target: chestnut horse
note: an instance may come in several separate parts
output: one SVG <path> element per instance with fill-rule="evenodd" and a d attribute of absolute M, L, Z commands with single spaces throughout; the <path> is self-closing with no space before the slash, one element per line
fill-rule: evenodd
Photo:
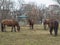
<path fill-rule="evenodd" d="M 1 30 L 2 32 L 6 31 L 5 28 L 5 26 L 11 26 L 12 28 L 11 33 L 13 30 L 13 28 L 16 33 L 16 28 L 17 26 L 17 31 L 20 31 L 20 27 L 18 22 L 14 20 L 10 19 L 5 19 L 1 21 Z"/>
<path fill-rule="evenodd" d="M 45 20 L 44 25 L 45 27 L 44 28 L 46 29 L 46 25 L 48 25 L 50 32 L 51 36 L 52 34 L 53 29 L 56 37 L 57 36 L 59 24 L 57 20 L 55 19 L 48 19 L 50 20 Z"/>

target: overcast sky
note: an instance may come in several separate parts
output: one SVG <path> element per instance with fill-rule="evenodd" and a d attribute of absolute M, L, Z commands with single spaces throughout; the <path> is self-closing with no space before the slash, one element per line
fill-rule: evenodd
<path fill-rule="evenodd" d="M 41 5 L 39 4 L 43 4 L 48 7 L 48 6 L 52 4 L 56 4 L 59 5 L 56 1 L 50 0 L 24 0 L 26 4 L 27 3 L 33 2 L 39 6 Z M 15 6 L 17 7 L 15 8 L 19 8 L 18 5 L 19 7 L 18 0 L 11 0 L 16 2 Z"/>
<path fill-rule="evenodd" d="M 59 4 L 55 1 L 51 0 L 25 0 L 26 3 L 33 2 L 35 2 L 37 5 L 44 4 L 47 6 L 51 4 Z"/>

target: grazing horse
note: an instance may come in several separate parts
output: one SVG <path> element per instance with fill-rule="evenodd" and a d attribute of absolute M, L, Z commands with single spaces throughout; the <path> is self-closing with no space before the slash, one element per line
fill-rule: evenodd
<path fill-rule="evenodd" d="M 52 34 L 53 29 L 56 37 L 57 36 L 59 24 L 57 20 L 55 19 L 49 19 L 49 20 L 44 22 L 44 26 L 47 25 L 48 25 L 50 32 L 51 36 Z"/>
<path fill-rule="evenodd" d="M 34 20 L 32 19 L 28 19 L 29 25 L 30 25 L 30 29 L 33 29 L 34 25 Z"/>
<path fill-rule="evenodd" d="M 20 27 L 18 22 L 14 20 L 10 19 L 4 19 L 6 20 L 2 20 L 1 23 L 1 30 L 2 32 L 6 31 L 5 28 L 5 26 L 11 26 L 12 28 L 11 33 L 13 30 L 13 28 L 16 33 L 16 28 L 17 26 L 17 31 L 20 31 Z"/>
<path fill-rule="evenodd" d="M 56 20 L 51 21 L 53 20 L 51 20 L 49 24 L 50 33 L 52 36 L 52 32 L 54 29 L 55 36 L 57 36 L 59 24 L 60 23 Z"/>

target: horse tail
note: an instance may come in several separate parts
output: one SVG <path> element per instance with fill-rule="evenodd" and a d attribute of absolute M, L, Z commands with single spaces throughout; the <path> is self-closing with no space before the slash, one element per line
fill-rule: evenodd
<path fill-rule="evenodd" d="M 1 22 L 1 30 L 3 33 L 3 24 Z"/>

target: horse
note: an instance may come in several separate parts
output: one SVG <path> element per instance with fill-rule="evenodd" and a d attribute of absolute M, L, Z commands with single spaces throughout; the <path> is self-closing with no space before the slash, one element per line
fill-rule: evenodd
<path fill-rule="evenodd" d="M 1 21 L 1 30 L 2 32 L 6 31 L 5 28 L 7 26 L 12 27 L 11 33 L 13 31 L 15 31 L 16 33 L 16 28 L 17 26 L 17 31 L 20 31 L 20 27 L 18 22 L 16 20 L 10 19 L 5 19 Z M 15 30 L 13 30 L 13 29 L 14 29 Z"/>
<path fill-rule="evenodd" d="M 56 37 L 58 32 L 59 22 L 56 20 L 51 20 L 49 23 L 50 35 L 52 35 L 52 34 L 53 29 Z"/>
<path fill-rule="evenodd" d="M 30 29 L 33 29 L 34 25 L 34 20 L 32 19 L 28 19 L 28 22 L 30 26 Z"/>
<path fill-rule="evenodd" d="M 52 33 L 53 29 L 56 37 L 58 32 L 59 22 L 55 19 L 48 19 L 50 20 L 46 20 L 44 24 L 44 25 L 48 25 L 50 31 L 50 35 L 52 35 Z M 44 28 L 45 28 L 45 27 L 44 26 Z"/>

